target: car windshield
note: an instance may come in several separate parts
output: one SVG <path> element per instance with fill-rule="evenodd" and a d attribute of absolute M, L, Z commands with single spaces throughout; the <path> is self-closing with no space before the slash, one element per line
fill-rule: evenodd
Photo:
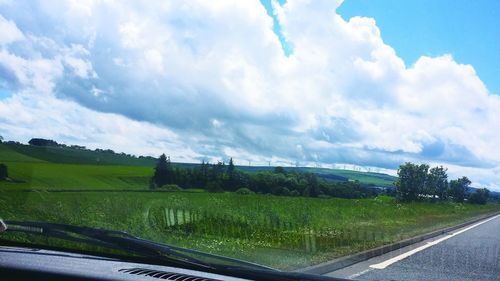
<path fill-rule="evenodd" d="M 206 268 L 273 270 L 361 280 L 493 280 L 499 276 L 500 182 L 500 78 L 499 1 L 385 1 L 350 0 L 318 1 L 286 0 L 220 1 L 0 1 L 0 220 L 0 246 L 19 245 L 106 255 L 143 256 L 159 261 L 195 265 Z"/>

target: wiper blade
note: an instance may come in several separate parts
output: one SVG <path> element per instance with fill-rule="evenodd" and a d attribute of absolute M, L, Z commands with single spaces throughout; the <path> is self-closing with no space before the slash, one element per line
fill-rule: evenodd
<path fill-rule="evenodd" d="M 6 226 L 6 231 L 11 231 L 36 234 L 51 237 L 82 243 L 114 249 L 136 254 L 146 257 L 178 262 L 213 269 L 217 268 L 217 266 L 200 260 L 185 254 L 185 253 L 198 254 L 198 252 L 141 239 L 124 232 L 61 224 L 38 222 L 20 221 L 5 221 Z M 205 255 L 210 256 L 210 254 Z"/>
<path fill-rule="evenodd" d="M 100 229 L 94 228 L 52 223 L 21 221 L 5 221 L 5 225 L 0 218 L 0 234 L 4 231 L 18 232 L 35 234 L 88 244 L 95 246 L 100 246 L 136 254 L 144 257 L 156 259 L 168 262 L 181 264 L 187 266 L 194 266 L 201 270 L 205 270 L 209 272 L 219 273 L 233 275 L 258 280 L 341 280 L 331 278 L 324 276 L 319 276 L 293 272 L 293 273 L 284 272 L 268 267 L 248 262 L 193 250 L 154 242 L 135 237 L 125 232 Z M 189 254 L 213 259 L 222 263 L 209 263 L 190 256 Z"/>

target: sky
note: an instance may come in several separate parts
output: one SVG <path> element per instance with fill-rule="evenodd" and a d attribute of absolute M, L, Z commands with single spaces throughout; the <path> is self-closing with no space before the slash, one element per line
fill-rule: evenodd
<path fill-rule="evenodd" d="M 63 143 L 84 145 L 90 148 L 108 148 L 138 155 L 170 155 L 173 161 L 192 162 L 226 160 L 232 156 L 237 164 L 306 165 L 328 167 L 355 167 L 392 173 L 405 161 L 447 166 L 451 178 L 466 175 L 472 180 L 474 186 L 500 190 L 500 151 L 496 146 L 500 141 L 500 99 L 498 92 L 498 35 L 493 32 L 498 25 L 498 1 L 434 1 L 440 4 L 423 1 L 329 1 L 325 0 L 251 1 L 149 1 L 145 2 L 104 0 L 70 1 L 26 1 L 0 0 L 0 133 L 5 139 L 26 142 L 33 137 L 46 137 Z"/>
<path fill-rule="evenodd" d="M 346 19 L 355 16 L 362 16 L 371 17 L 375 19 L 385 42 L 396 50 L 397 54 L 405 61 L 406 65 L 413 65 L 421 55 L 432 56 L 437 56 L 449 53 L 453 55 L 454 59 L 461 63 L 473 65 L 478 75 L 492 94 L 500 94 L 500 37 L 499 33 L 500 25 L 500 1 L 496 0 L 429 0 L 411 1 L 389 0 L 347 0 L 336 11 Z"/>

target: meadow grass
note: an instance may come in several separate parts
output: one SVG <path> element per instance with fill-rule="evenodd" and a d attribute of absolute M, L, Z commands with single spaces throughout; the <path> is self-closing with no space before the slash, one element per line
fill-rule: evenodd
<path fill-rule="evenodd" d="M 153 168 L 145 167 L 106 165 L 61 164 L 57 163 L 37 162 L 2 162 L 8 166 L 9 177 L 17 182 L 12 182 L 6 181 L 0 182 L 0 188 L 10 190 L 16 190 L 37 189 L 41 190 L 52 189 L 87 189 L 91 190 L 100 189 L 147 189 L 149 180 L 153 172 Z"/>
<path fill-rule="evenodd" d="M 45 161 L 35 158 L 29 156 L 18 152 L 11 149 L 6 145 L 0 143 L 0 163 L 8 161 L 11 162 L 45 162 Z"/>
<path fill-rule="evenodd" d="M 128 155 L 117 153 L 112 153 L 101 151 L 96 151 L 66 147 L 37 146 L 20 144 L 0 144 L 0 154 L 9 151 L 32 158 L 48 162 L 59 163 L 82 164 L 114 165 L 131 166 L 139 166 L 154 167 L 156 160 L 148 158 L 139 158 Z M 17 161 L 16 158 L 1 159 L 7 157 L 0 157 L 0 161 Z"/>
<path fill-rule="evenodd" d="M 148 182 L 153 172 L 153 167 L 102 164 L 85 164 L 96 156 L 85 151 L 72 151 L 68 148 L 52 150 L 38 147 L 20 146 L 15 150 L 0 143 L 0 162 L 8 166 L 10 181 L 0 181 L 0 217 L 9 220 L 34 220 L 121 230 L 148 239 L 242 259 L 282 269 L 294 269 L 314 264 L 344 255 L 371 248 L 458 223 L 482 214 L 499 210 L 500 205 L 488 205 L 413 203 L 400 204 L 394 198 L 382 197 L 371 199 L 326 199 L 264 195 L 241 195 L 233 193 L 208 193 L 198 189 L 187 190 L 180 192 L 148 192 Z M 332 173 L 369 183 L 386 186 L 393 179 L 388 175 L 339 170 L 317 169 L 320 173 Z M 34 241 L 32 237 L 15 237 L 27 241 Z"/>
<path fill-rule="evenodd" d="M 499 205 L 440 204 L 420 203 L 400 204 L 391 198 L 384 197 L 357 200 L 341 199 L 324 199 L 270 196 L 266 195 L 240 195 L 232 193 L 180 192 L 145 193 L 137 192 L 70 192 L 64 193 L 42 192 L 0 192 L 0 213 L 2 218 L 12 220 L 36 220 L 121 230 L 148 239 L 247 260 L 282 269 L 294 269 L 314 264 L 347 254 L 388 243 L 464 221 L 478 215 L 499 210 Z M 172 227 L 162 224 L 158 211 L 163 208 L 199 212 L 202 218 Z M 282 221 L 282 226 L 274 227 L 271 219 Z M 314 247 L 307 241 L 313 232 Z"/>
<path fill-rule="evenodd" d="M 347 178 L 351 180 L 357 180 L 363 183 L 368 184 L 372 184 L 378 186 L 389 187 L 393 187 L 394 183 L 397 178 L 386 174 L 375 173 L 371 172 L 362 172 L 350 170 L 335 169 L 323 168 L 313 168 L 307 167 L 309 168 L 300 168 L 300 170 L 315 173 L 319 175 L 326 175 L 330 174 Z"/>

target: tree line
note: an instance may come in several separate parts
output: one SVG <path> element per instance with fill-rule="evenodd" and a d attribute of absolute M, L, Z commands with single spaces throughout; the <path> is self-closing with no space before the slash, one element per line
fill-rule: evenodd
<path fill-rule="evenodd" d="M 397 172 L 398 178 L 395 184 L 397 197 L 401 200 L 406 202 L 413 201 L 447 201 L 451 200 L 460 203 L 466 201 L 477 204 L 486 204 L 489 196 L 489 190 L 485 188 L 483 189 L 478 189 L 474 192 L 470 194 L 470 187 L 471 181 L 465 176 L 448 181 L 447 168 L 440 166 L 431 168 L 426 164 L 415 164 L 410 162 L 400 165 Z"/>
<path fill-rule="evenodd" d="M 272 171 L 246 172 L 236 168 L 231 157 L 228 164 L 221 162 L 211 164 L 203 161 L 201 164 L 191 168 L 184 168 L 172 164 L 169 157 L 163 154 L 159 158 L 150 182 L 150 188 L 154 189 L 171 188 L 175 185 L 181 188 L 201 188 L 211 192 L 219 192 L 228 191 L 245 192 L 286 196 L 327 197 L 356 198 L 363 198 L 376 196 L 378 192 L 368 187 L 363 185 L 357 181 L 335 182 L 324 180 L 312 173 L 299 172 L 295 171 L 288 171 L 281 167 L 277 167 Z"/>
<path fill-rule="evenodd" d="M 63 143 L 59 143 L 55 141 L 50 139 L 38 138 L 31 138 L 28 144 L 33 146 L 48 147 L 69 148 L 77 150 L 88 151 L 93 151 L 95 152 L 111 154 L 141 159 L 141 158 L 153 160 L 156 158 L 149 156 L 140 156 L 136 157 L 135 155 L 129 154 L 122 152 L 116 152 L 111 149 L 106 149 L 96 148 L 92 150 L 84 146 L 78 145 L 67 145 Z M 5 143 L 16 145 L 22 145 L 22 143 L 14 141 L 8 141 Z"/>

